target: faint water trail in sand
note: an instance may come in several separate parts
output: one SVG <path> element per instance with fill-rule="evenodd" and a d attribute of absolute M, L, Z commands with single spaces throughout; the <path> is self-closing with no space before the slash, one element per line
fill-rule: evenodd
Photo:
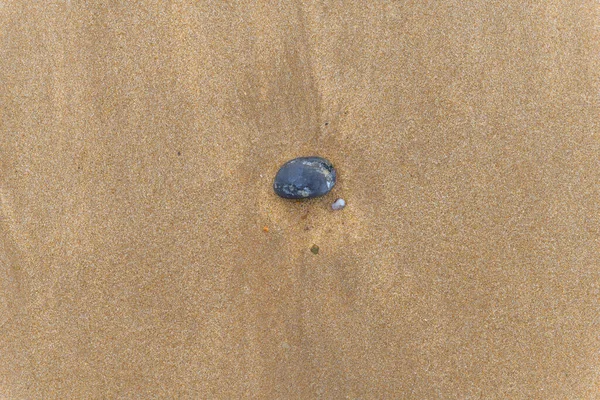
<path fill-rule="evenodd" d="M 8 190 L 4 187 L 0 186 L 0 232 L 2 232 L 0 243 L 0 327 L 4 325 L 16 312 L 18 298 L 20 297 L 19 271 L 19 267 L 16 261 L 20 252 L 19 247 L 19 243 L 25 243 L 26 237 L 18 230 L 10 197 Z"/>

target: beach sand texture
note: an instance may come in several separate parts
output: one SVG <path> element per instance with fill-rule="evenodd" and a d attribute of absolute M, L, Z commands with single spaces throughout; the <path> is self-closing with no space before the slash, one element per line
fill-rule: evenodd
<path fill-rule="evenodd" d="M 600 399 L 600 4 L 596 1 L 272 1 L 13 1 L 0 2 L 0 397 L 8 399 L 191 398 L 222 399 Z M 272 180 L 279 167 L 292 157 L 322 155 L 336 165 L 339 182 L 327 197 L 299 202 L 280 199 L 273 193 Z M 330 204 L 340 196 L 348 202 L 345 209 L 333 212 Z"/>

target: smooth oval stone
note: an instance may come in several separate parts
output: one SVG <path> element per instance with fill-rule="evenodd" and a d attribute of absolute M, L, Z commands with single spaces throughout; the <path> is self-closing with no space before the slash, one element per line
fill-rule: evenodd
<path fill-rule="evenodd" d="M 328 193 L 334 186 L 336 182 L 336 172 L 330 161 L 320 157 L 300 157 L 289 161 L 280 168 L 275 178 L 273 187 L 276 194 L 283 198 L 294 199 L 312 198 L 322 196 Z"/>

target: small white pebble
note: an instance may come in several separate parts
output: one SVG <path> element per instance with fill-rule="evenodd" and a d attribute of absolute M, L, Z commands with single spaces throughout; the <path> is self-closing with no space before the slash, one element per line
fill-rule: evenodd
<path fill-rule="evenodd" d="M 344 208 L 346 204 L 345 200 L 340 198 L 341 199 L 337 199 L 331 206 L 332 209 L 335 210 L 340 210 Z"/>

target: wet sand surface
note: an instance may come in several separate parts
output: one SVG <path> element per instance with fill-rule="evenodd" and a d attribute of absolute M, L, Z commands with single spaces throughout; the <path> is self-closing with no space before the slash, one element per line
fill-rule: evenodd
<path fill-rule="evenodd" d="M 592 399 L 600 398 L 600 4 L 596 1 L 335 1 L 225 2 L 217 1 L 134 2 L 18 1 L 0 2 L 0 397 L 10 399 L 49 398 L 476 399 Z M 339 182 L 327 197 L 301 202 L 278 199 L 271 182 L 280 165 L 291 158 L 314 155 L 329 158 L 337 168 Z M 346 209 L 334 212 L 329 207 L 338 196 L 347 200 Z"/>

